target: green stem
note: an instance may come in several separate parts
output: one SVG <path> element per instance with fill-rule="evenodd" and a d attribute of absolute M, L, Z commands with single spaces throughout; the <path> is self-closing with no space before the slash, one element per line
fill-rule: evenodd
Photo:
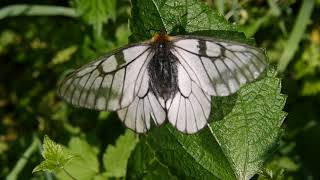
<path fill-rule="evenodd" d="M 238 25 L 239 21 L 239 7 L 238 0 L 233 0 L 232 3 L 232 10 L 233 14 L 232 12 L 235 21 Z"/>
<path fill-rule="evenodd" d="M 18 4 L 16 5 L 11 5 L 4 7 L 0 9 L 0 20 L 8 17 L 17 16 L 60 16 L 75 17 L 77 16 L 74 9 L 72 8 L 65 7 L 59 6 L 55 6 L 49 5 L 51 6 L 45 5 L 32 5 Z"/>
<path fill-rule="evenodd" d="M 62 169 L 72 180 L 78 180 L 73 176 L 72 176 L 63 166 Z"/>
<path fill-rule="evenodd" d="M 217 9 L 220 15 L 224 15 L 224 0 L 216 0 L 214 1 L 216 8 L 217 6 Z"/>
<path fill-rule="evenodd" d="M 278 63 L 278 69 L 277 69 L 280 73 L 284 72 L 287 66 L 292 59 L 299 46 L 299 44 L 302 38 L 308 24 L 309 23 L 311 14 L 314 7 L 314 0 L 304 0 L 299 12 L 297 19 L 295 22 L 293 29 L 288 40 L 287 44 Z"/>
<path fill-rule="evenodd" d="M 269 11 L 270 11 L 272 15 L 277 17 L 280 16 L 281 12 L 281 11 L 276 2 L 277 1 L 271 0 L 269 0 L 267 1 L 270 8 L 269 7 Z"/>
<path fill-rule="evenodd" d="M 28 148 L 23 154 L 21 158 L 20 158 L 16 164 L 13 169 L 7 177 L 6 180 L 13 180 L 17 179 L 18 176 L 21 171 L 25 166 L 28 161 L 29 157 L 37 150 L 38 144 L 40 144 L 40 140 L 35 136 L 34 136 L 32 144 L 28 147 Z"/>

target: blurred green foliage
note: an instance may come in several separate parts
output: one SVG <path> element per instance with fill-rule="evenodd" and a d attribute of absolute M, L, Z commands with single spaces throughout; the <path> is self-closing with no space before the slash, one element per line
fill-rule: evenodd
<path fill-rule="evenodd" d="M 104 179 L 112 177 L 120 178 L 125 176 L 125 172 L 131 172 L 127 177 L 134 178 L 146 172 L 144 178 L 148 179 L 156 177 L 170 179 L 179 179 L 198 169 L 192 169 L 192 164 L 185 167 L 190 169 L 176 169 L 180 167 L 170 160 L 173 156 L 169 148 L 192 148 L 191 144 L 199 141 L 186 140 L 170 127 L 158 128 L 138 141 L 137 137 L 123 127 L 117 117 L 116 113 L 102 112 L 74 108 L 59 99 L 56 94 L 59 80 L 70 70 L 128 43 L 128 39 L 132 31 L 131 41 L 149 38 L 159 27 L 153 24 L 158 21 L 156 16 L 150 15 L 140 21 L 133 21 L 130 30 L 128 22 L 131 10 L 130 1 L 96 0 L 91 1 L 79 0 L 62 1 L 52 0 L 33 0 L 28 2 L 17 0 L 5 0 L 0 3 L 0 178 L 23 179 L 71 179 L 61 167 L 74 176 L 81 179 Z M 320 0 L 257 0 L 216 0 L 203 0 L 204 4 L 200 7 L 195 2 L 190 8 L 190 14 L 199 12 L 204 7 L 204 20 L 210 19 L 210 21 L 200 22 L 202 28 L 184 25 L 189 22 L 195 17 L 164 19 L 167 30 L 177 33 L 189 32 L 208 29 L 215 30 L 241 30 L 248 38 L 254 37 L 258 46 L 266 49 L 271 64 L 276 65 L 284 59 L 289 63 L 278 74 L 282 79 L 282 93 L 289 95 L 285 109 L 288 115 L 283 124 L 284 131 L 276 151 L 253 178 L 258 179 L 319 179 L 320 125 L 319 97 L 320 91 Z M 58 147 L 72 154 L 72 159 L 59 164 L 56 172 L 45 171 L 31 174 L 32 170 L 44 160 L 42 156 L 47 148 L 39 143 L 46 133 L 57 144 L 45 138 L 54 147 Z M 213 14 L 211 10 L 218 12 L 237 26 L 223 23 L 211 28 L 212 23 L 223 22 L 223 18 Z M 147 8 L 141 8 L 139 12 L 132 10 L 132 18 L 136 17 L 138 13 L 152 12 L 154 8 L 151 3 Z M 161 8 L 164 17 L 168 14 L 179 16 L 179 10 Z M 208 147 L 215 149 L 216 144 L 212 143 L 204 148 L 184 152 L 206 152 Z M 177 146 L 176 142 L 171 142 L 173 136 L 181 142 L 184 146 Z M 208 130 L 197 137 L 190 137 L 196 139 L 202 136 L 212 136 Z M 231 103 L 232 97 L 227 100 L 216 100 L 221 103 Z M 182 25 L 182 29 L 175 29 L 172 23 Z M 133 5 L 141 5 L 136 1 L 132 0 Z M 145 163 L 136 163 L 145 158 Z M 224 37 L 221 32 L 217 32 L 220 37 Z M 129 157 L 133 149 L 134 156 Z M 126 167 L 127 160 L 131 166 Z M 233 39 L 244 39 L 237 36 Z M 162 139 L 155 139 L 158 135 Z M 115 164 L 109 163 L 118 160 Z M 62 157 L 67 155 L 62 152 Z M 152 32 L 146 31 L 152 28 Z M 124 155 L 118 158 L 119 154 Z"/>

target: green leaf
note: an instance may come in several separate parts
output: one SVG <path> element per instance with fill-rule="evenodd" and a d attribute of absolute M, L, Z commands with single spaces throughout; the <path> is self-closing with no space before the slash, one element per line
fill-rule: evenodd
<path fill-rule="evenodd" d="M 314 76 L 320 71 L 318 71 L 320 68 L 320 55 L 319 53 L 320 49 L 320 45 L 315 43 L 311 43 L 307 45 L 301 56 L 295 64 L 294 63 L 295 77 L 296 79 L 300 79 L 304 77 L 310 76 Z"/>
<path fill-rule="evenodd" d="M 167 179 L 169 180 L 178 179 L 177 177 L 172 174 L 171 173 L 169 167 L 166 165 L 161 163 L 157 156 L 155 151 L 148 143 L 147 138 L 142 138 L 132 153 L 128 162 L 129 163 L 127 169 L 127 178 L 130 179 Z M 177 151 L 179 150 L 178 148 Z"/>
<path fill-rule="evenodd" d="M 272 153 L 278 145 L 279 136 L 282 131 L 280 127 L 286 115 L 282 110 L 285 104 L 286 97 L 280 94 L 281 88 L 280 80 L 274 76 L 277 74 L 272 70 L 270 70 L 265 78 L 259 81 L 249 84 L 241 89 L 237 95 L 226 98 L 221 98 L 221 100 L 218 105 L 213 107 L 213 112 L 216 108 L 217 113 L 221 112 L 224 115 L 222 120 L 211 123 L 214 134 L 229 162 L 232 164 L 233 170 L 239 179 L 249 179 L 261 168 L 263 164 Z M 233 107 L 230 112 L 226 113 L 224 111 L 229 107 L 231 99 L 236 99 Z"/>
<path fill-rule="evenodd" d="M 265 165 L 265 168 L 259 174 L 258 180 L 267 180 L 272 179 L 276 180 L 295 179 L 295 172 L 299 170 L 300 167 L 298 163 L 296 162 L 295 157 L 288 157 L 287 155 L 283 154 L 282 153 L 280 157 L 279 155 L 275 157 Z"/>
<path fill-rule="evenodd" d="M 57 53 L 52 60 L 51 59 L 50 65 L 55 65 L 63 63 L 71 59 L 71 56 L 77 51 L 78 47 L 74 45 L 72 46 L 71 46 L 65 49 L 58 51 Z"/>
<path fill-rule="evenodd" d="M 89 0 L 91 1 L 85 0 L 73 0 L 72 3 L 76 10 L 76 13 L 84 19 L 88 24 L 92 25 L 94 30 L 95 30 L 96 35 L 100 36 L 102 31 L 102 27 L 104 23 L 106 23 L 109 19 L 114 20 L 115 20 L 116 16 L 116 0 Z"/>
<path fill-rule="evenodd" d="M 302 88 L 301 95 L 306 96 L 310 96 L 315 95 L 320 93 L 320 80 L 306 80 L 304 83 Z"/>
<path fill-rule="evenodd" d="M 295 62 L 294 67 L 294 78 L 296 79 L 303 80 L 302 90 L 301 91 L 301 95 L 306 96 L 311 96 L 320 93 L 320 82 L 317 78 L 319 74 L 320 64 L 320 53 L 319 55 L 320 48 L 320 44 L 311 41 L 311 43 L 307 45 L 306 45 L 305 49 L 301 55 L 301 57 Z"/>
<path fill-rule="evenodd" d="M 234 31 L 235 27 L 229 23 L 221 16 L 217 13 L 213 11 L 206 5 L 196 0 L 177 0 L 179 1 L 167 0 L 152 1 L 144 0 L 132 0 L 132 6 L 133 4 L 132 13 L 131 25 L 130 27 L 133 35 L 138 36 L 138 40 L 149 38 L 154 32 L 158 32 L 164 29 L 168 34 L 184 33 L 188 32 L 189 33 L 196 31 L 207 30 L 223 30 Z"/>
<path fill-rule="evenodd" d="M 46 135 L 45 134 L 43 145 L 43 149 L 42 156 L 43 156 L 45 160 L 39 165 L 34 168 L 32 172 L 34 173 L 35 172 L 48 170 L 49 171 L 55 171 L 59 169 L 60 168 L 62 168 L 67 165 L 70 161 L 70 160 L 74 158 L 74 156 L 67 152 L 63 146 L 58 144 L 53 141 Z"/>
<path fill-rule="evenodd" d="M 127 162 L 130 155 L 132 151 L 135 147 L 138 141 L 135 134 L 131 130 L 127 130 L 124 135 L 120 136 L 117 140 L 115 146 L 109 145 L 106 150 L 103 156 L 103 163 L 106 170 L 106 176 L 111 177 L 124 177 L 126 173 Z"/>
<path fill-rule="evenodd" d="M 166 167 L 171 174 L 180 177 L 198 178 L 200 175 L 204 178 L 217 179 L 249 179 L 260 170 L 263 164 L 272 153 L 277 145 L 278 139 L 282 131 L 280 127 L 286 114 L 282 111 L 285 101 L 285 97 L 280 94 L 280 80 L 275 77 L 275 72 L 271 70 L 265 78 L 256 82 L 243 87 L 238 94 L 233 96 L 220 98 L 213 98 L 212 121 L 210 124 L 212 131 L 207 128 L 195 135 L 185 135 L 177 131 L 169 124 L 166 125 L 162 128 L 156 128 L 145 137 L 145 139 L 138 143 L 137 148 L 134 152 L 129 162 L 129 175 L 142 177 L 154 172 L 147 167 L 156 160 L 162 165 Z M 148 154 L 154 152 L 154 157 L 145 158 L 142 154 L 147 154 L 146 150 L 142 148 L 146 144 L 150 146 Z"/>
<path fill-rule="evenodd" d="M 44 138 L 44 144 L 43 146 L 44 150 L 42 154 L 45 160 L 39 165 L 34 168 L 33 172 L 48 170 L 49 171 L 54 171 L 59 179 L 68 179 L 72 178 L 81 180 L 81 179 L 85 180 L 94 178 L 98 175 L 99 171 L 99 165 L 97 157 L 98 152 L 91 146 L 85 141 L 77 137 L 73 137 L 69 142 L 68 148 L 63 147 L 63 146 L 58 144 L 53 141 L 46 135 Z"/>
<path fill-rule="evenodd" d="M 79 138 L 80 137 L 74 137 L 69 141 L 68 150 L 68 151 L 75 155 L 75 156 L 72 161 L 65 166 L 64 169 L 70 174 L 74 177 L 79 180 L 83 180 L 92 179 L 99 173 L 99 163 L 97 157 L 98 153 L 96 149 L 95 149 L 84 140 Z M 60 171 L 56 174 L 59 179 L 70 179 L 68 174 L 62 171 Z"/>
<path fill-rule="evenodd" d="M 160 178 L 173 179 L 248 179 L 261 170 L 264 163 L 274 150 L 277 145 L 279 137 L 282 131 L 280 127 L 286 114 L 282 110 L 285 103 L 285 97 L 280 92 L 281 86 L 274 70 L 269 70 L 264 78 L 252 83 L 248 84 L 241 88 L 237 94 L 227 97 L 213 97 L 212 102 L 212 114 L 210 128 L 206 128 L 197 134 L 191 135 L 186 135 L 179 132 L 168 123 L 160 128 L 154 128 L 145 136 L 139 142 L 129 159 L 128 166 L 127 179 L 156 179 Z M 137 40 L 149 37 L 153 30 L 164 28 L 169 33 L 179 33 L 204 35 L 246 42 L 245 36 L 234 33 L 235 28 L 225 20 L 196 0 L 178 1 L 164 0 L 155 2 L 142 0 L 133 2 L 133 17 L 131 21 L 131 29 L 134 35 L 132 39 Z"/>
<path fill-rule="evenodd" d="M 5 30 L 0 33 L 0 55 L 4 54 L 7 50 L 7 49 L 10 45 L 14 44 L 16 40 L 18 37 L 18 35 L 13 32 L 8 30 Z"/>

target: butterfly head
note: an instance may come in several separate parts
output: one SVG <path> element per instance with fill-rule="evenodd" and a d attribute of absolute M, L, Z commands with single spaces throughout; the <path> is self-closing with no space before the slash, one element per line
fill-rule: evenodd
<path fill-rule="evenodd" d="M 168 42 L 172 40 L 174 38 L 170 36 L 165 33 L 166 32 L 161 31 L 161 32 L 154 35 L 151 40 L 152 43 L 155 43 Z"/>

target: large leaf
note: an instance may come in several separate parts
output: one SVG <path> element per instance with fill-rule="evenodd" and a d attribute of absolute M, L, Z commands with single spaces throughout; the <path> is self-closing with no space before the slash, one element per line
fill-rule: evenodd
<path fill-rule="evenodd" d="M 286 114 L 282 110 L 285 103 L 285 97 L 280 92 L 281 88 L 280 81 L 273 70 L 269 70 L 265 77 L 242 88 L 237 94 L 227 97 L 217 97 L 213 98 L 211 123 L 209 127 L 194 135 L 185 135 L 174 129 L 171 125 L 167 124 L 160 128 L 155 128 L 140 141 L 129 160 L 127 177 L 134 179 L 170 178 L 225 179 L 249 179 L 260 170 L 263 164 L 272 153 L 277 145 L 279 137 L 282 131 L 280 127 Z M 150 1 L 142 0 L 133 2 L 133 16 L 131 24 L 132 31 L 137 39 L 141 39 L 141 35 L 146 34 L 142 38 L 149 37 L 153 30 L 164 29 L 169 33 L 180 32 L 213 35 L 221 39 L 227 34 L 233 34 L 234 27 L 209 9 L 203 4 L 195 0 L 174 1 L 170 0 Z M 248 42 L 243 37 L 238 36 L 233 40 Z"/>
<path fill-rule="evenodd" d="M 106 150 L 103 156 L 103 163 L 106 170 L 106 171 L 105 175 L 109 177 L 118 177 L 116 178 L 124 177 L 126 174 L 127 161 L 138 140 L 133 132 L 129 130 L 127 130 L 124 135 L 120 136 L 117 140 L 115 146 L 109 145 Z"/>
<path fill-rule="evenodd" d="M 131 26 L 130 27 L 133 35 L 147 38 L 153 33 L 165 30 L 167 32 L 172 34 L 177 33 L 182 33 L 198 31 L 203 30 L 226 30 L 233 31 L 235 30 L 234 26 L 229 23 L 216 13 L 211 10 L 206 5 L 195 0 L 180 0 L 176 1 L 172 0 L 160 0 L 156 1 L 140 0 L 132 0 L 132 18 L 130 22 Z"/>
<path fill-rule="evenodd" d="M 222 120 L 210 123 L 214 134 L 224 154 L 233 168 L 234 172 L 239 179 L 248 179 L 254 175 L 261 168 L 263 164 L 275 149 L 278 144 L 279 136 L 282 131 L 280 127 L 286 115 L 282 110 L 285 104 L 286 97 L 280 93 L 281 87 L 280 80 L 274 76 L 276 74 L 272 69 L 264 79 L 248 85 L 242 88 L 236 96 L 225 98 L 221 98 L 215 102 L 217 106 L 214 106 L 212 111 L 217 111 L 213 114 L 223 114 L 223 119 Z M 224 112 L 226 109 L 230 109 L 230 100 L 232 103 L 232 99 L 236 99 L 233 107 L 229 113 Z M 218 119 L 217 115 L 213 120 Z"/>
<path fill-rule="evenodd" d="M 172 174 L 179 177 L 207 178 L 226 179 L 248 179 L 258 172 L 263 164 L 273 151 L 277 144 L 281 129 L 280 127 L 285 116 L 285 112 L 281 111 L 285 102 L 285 97 L 280 94 L 280 80 L 274 77 L 274 72 L 270 72 L 265 78 L 261 80 L 243 87 L 237 95 L 223 98 L 214 98 L 212 121 L 210 124 L 212 131 L 207 128 L 195 135 L 184 135 L 177 131 L 168 124 L 161 128 L 156 128 L 145 137 L 138 145 L 129 162 L 129 174 L 139 178 L 154 173 L 153 169 L 149 170 L 149 165 L 158 162 Z M 153 152 L 153 156 L 142 156 L 139 154 L 147 154 Z"/>
<path fill-rule="evenodd" d="M 73 154 L 76 156 L 63 168 L 66 170 L 64 171 L 58 171 L 56 175 L 60 179 L 70 179 L 70 177 L 65 171 L 66 171 L 74 177 L 79 180 L 83 180 L 92 179 L 99 173 L 99 164 L 97 156 L 98 152 L 83 139 L 81 139 L 77 137 L 73 137 L 69 142 L 68 146 L 68 150 Z"/>

